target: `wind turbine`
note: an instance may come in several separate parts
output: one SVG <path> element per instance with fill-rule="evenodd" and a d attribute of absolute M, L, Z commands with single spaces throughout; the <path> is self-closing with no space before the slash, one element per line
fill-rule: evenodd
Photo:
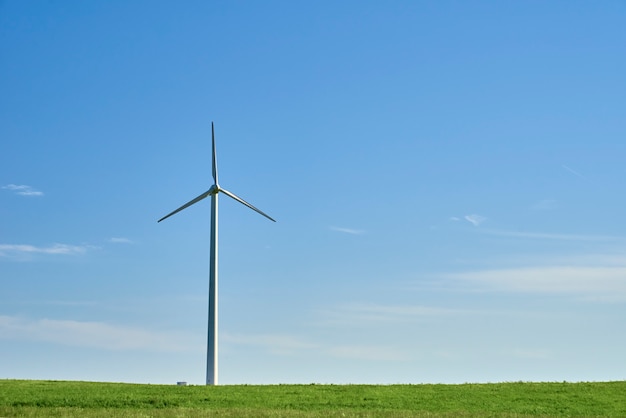
<path fill-rule="evenodd" d="M 218 273 L 218 194 L 222 193 L 241 203 L 272 221 L 277 222 L 272 218 L 263 212 L 234 194 L 219 186 L 213 121 L 212 123 L 212 175 L 214 183 L 207 191 L 160 219 L 157 221 L 160 222 L 209 196 L 211 197 L 211 218 L 209 288 L 208 334 L 207 341 L 207 366 L 206 385 L 218 385 L 218 379 Z"/>

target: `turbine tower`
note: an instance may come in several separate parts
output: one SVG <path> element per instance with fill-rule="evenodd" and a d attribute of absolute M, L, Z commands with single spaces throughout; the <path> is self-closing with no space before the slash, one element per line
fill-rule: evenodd
<path fill-rule="evenodd" d="M 272 218 L 263 212 L 234 194 L 219 186 L 213 121 L 212 124 L 212 169 L 213 185 L 205 192 L 157 221 L 160 222 L 209 196 L 211 197 L 211 217 L 209 289 L 208 331 L 207 344 L 207 366 L 206 385 L 218 385 L 218 194 L 222 193 L 241 203 L 272 221 L 277 222 Z"/>

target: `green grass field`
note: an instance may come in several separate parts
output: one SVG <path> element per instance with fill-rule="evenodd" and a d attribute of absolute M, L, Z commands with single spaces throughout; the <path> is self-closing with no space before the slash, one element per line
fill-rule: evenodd
<path fill-rule="evenodd" d="M 224 417 L 626 417 L 626 381 L 599 383 L 511 383 L 489 384 L 435 385 L 246 385 L 209 387 L 201 386 L 179 386 L 53 381 L 0 380 L 0 417 L 207 417 L 211 416 Z"/>

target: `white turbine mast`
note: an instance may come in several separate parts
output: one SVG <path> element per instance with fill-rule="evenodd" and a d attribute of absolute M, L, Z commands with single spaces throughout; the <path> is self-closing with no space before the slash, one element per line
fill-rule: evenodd
<path fill-rule="evenodd" d="M 212 121 L 212 175 L 214 183 L 208 190 L 200 195 L 157 221 L 160 222 L 209 196 L 211 197 L 211 224 L 210 247 L 209 292 L 208 329 L 207 346 L 207 364 L 206 385 L 218 385 L 218 194 L 223 193 L 274 222 L 275 220 L 260 210 L 234 194 L 219 186 L 214 129 Z"/>

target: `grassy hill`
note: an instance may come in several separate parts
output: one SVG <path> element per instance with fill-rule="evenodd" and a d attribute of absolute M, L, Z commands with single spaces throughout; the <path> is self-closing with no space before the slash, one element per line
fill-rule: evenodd
<path fill-rule="evenodd" d="M 211 416 L 226 417 L 626 417 L 626 381 L 599 383 L 520 383 L 437 385 L 246 385 L 209 387 L 203 386 L 178 386 L 56 381 L 36 381 L 0 380 L 0 417 L 207 417 Z"/>

